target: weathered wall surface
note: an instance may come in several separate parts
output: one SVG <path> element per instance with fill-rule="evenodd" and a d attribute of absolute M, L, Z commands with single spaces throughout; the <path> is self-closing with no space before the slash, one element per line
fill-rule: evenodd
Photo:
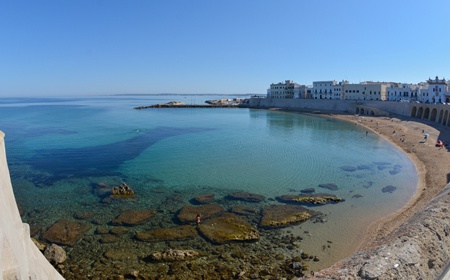
<path fill-rule="evenodd" d="M 355 104 L 355 102 L 336 100 L 328 100 L 306 99 L 283 99 L 261 98 L 251 98 L 248 105 L 252 108 L 278 108 L 306 110 L 312 110 L 335 111 L 349 111 Z"/>
<path fill-rule="evenodd" d="M 0 280 L 7 279 L 37 279 L 63 279 L 63 277 L 54 269 L 32 241 L 30 237 L 29 225 L 22 222 L 13 193 L 8 166 L 7 164 L 4 140 L 4 133 L 0 131 L 0 226 Z"/>

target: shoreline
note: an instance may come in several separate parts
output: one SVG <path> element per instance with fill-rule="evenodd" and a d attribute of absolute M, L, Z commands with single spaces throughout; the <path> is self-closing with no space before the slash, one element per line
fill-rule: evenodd
<path fill-rule="evenodd" d="M 315 279 L 322 279 L 330 277 L 360 277 L 368 259 L 377 259 L 379 253 L 389 247 L 388 253 L 384 252 L 383 255 L 390 255 L 392 249 L 389 244 L 399 239 L 412 236 L 405 233 L 405 229 L 411 226 L 412 220 L 416 223 L 422 221 L 414 218 L 422 213 L 427 206 L 432 205 L 431 201 L 437 197 L 446 188 L 448 172 L 450 165 L 450 158 L 444 156 L 448 153 L 447 148 L 434 147 L 438 139 L 450 144 L 450 129 L 440 125 L 423 122 L 416 119 L 400 116 L 393 117 L 377 116 L 357 116 L 343 113 L 337 114 L 321 114 L 324 116 L 354 123 L 362 126 L 370 132 L 375 133 L 387 140 L 406 154 L 414 164 L 416 169 L 418 178 L 417 189 L 413 197 L 399 210 L 373 222 L 366 231 L 356 250 L 347 258 L 339 261 L 335 264 L 316 273 Z M 372 266 L 386 266 L 381 259 Z M 424 140 L 423 131 L 429 134 L 428 139 Z M 430 260 L 427 267 L 431 269 L 436 267 L 430 265 Z M 388 273 L 382 277 L 390 278 Z M 443 259 L 444 267 L 447 259 Z"/>

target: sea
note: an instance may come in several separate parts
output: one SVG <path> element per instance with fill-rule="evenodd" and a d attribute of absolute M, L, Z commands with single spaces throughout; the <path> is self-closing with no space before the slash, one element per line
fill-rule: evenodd
<path fill-rule="evenodd" d="M 118 273 L 117 260 L 105 258 L 105 252 L 115 249 L 149 251 L 169 247 L 207 250 L 205 261 L 219 258 L 223 264 L 239 265 L 216 252 L 221 245 L 210 244 L 206 241 L 167 243 L 152 245 L 134 240 L 134 231 L 177 226 L 176 213 L 184 206 L 193 204 L 193 197 L 213 193 L 217 202 L 226 209 L 236 205 L 243 205 L 259 211 L 265 206 L 280 203 L 276 198 L 281 195 L 298 194 L 305 189 L 314 188 L 316 193 L 329 193 L 345 199 L 339 203 L 320 206 L 305 206 L 322 213 L 321 217 L 298 225 L 269 231 L 261 229 L 261 241 L 251 245 L 254 252 L 283 253 L 286 259 L 305 252 L 320 259 L 309 264 L 309 269 L 317 270 L 328 266 L 352 253 L 364 238 L 368 228 L 372 223 L 402 208 L 414 196 L 418 181 L 415 166 L 405 154 L 389 142 L 354 122 L 347 122 L 320 115 L 246 108 L 159 108 L 136 110 L 135 107 L 179 101 L 189 104 L 203 104 L 207 100 L 227 98 L 249 98 L 251 95 L 159 95 L 130 95 L 34 98 L 4 98 L 0 100 L 0 130 L 5 133 L 6 152 L 15 198 L 23 211 L 22 220 L 31 225 L 31 234 L 38 240 L 44 231 L 60 219 L 76 220 L 80 213 L 93 213 L 87 221 L 92 227 L 75 247 L 68 247 L 68 270 L 74 270 L 73 274 L 90 275 L 108 268 L 111 273 Z M 110 221 L 125 209 L 156 209 L 159 221 L 133 228 L 116 243 L 102 244 L 97 237 L 98 227 L 111 228 Z M 99 184 L 115 186 L 124 182 L 135 191 L 137 199 L 125 202 L 105 203 L 94 190 Z M 234 192 L 246 192 L 263 195 L 266 199 L 260 203 L 228 201 L 227 196 Z M 281 240 L 275 245 L 273 239 L 277 236 L 299 237 L 302 241 L 283 245 Z M 152 266 L 141 259 L 132 264 L 135 269 Z M 320 184 L 335 184 L 336 190 L 322 189 Z M 210 252 L 203 246 L 212 246 Z"/>

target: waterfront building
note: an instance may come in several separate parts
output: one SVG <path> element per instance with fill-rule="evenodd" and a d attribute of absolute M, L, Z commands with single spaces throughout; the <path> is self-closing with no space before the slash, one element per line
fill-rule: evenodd
<path fill-rule="evenodd" d="M 285 82 L 273 83 L 271 84 L 269 89 L 267 91 L 267 98 L 280 98 L 289 99 L 308 98 L 308 92 L 309 88 L 307 86 L 298 84 L 290 80 L 285 80 Z"/>
<path fill-rule="evenodd" d="M 311 98 L 316 99 L 329 99 L 338 100 L 342 99 L 342 89 L 343 85 L 348 84 L 348 81 L 343 80 L 345 81 L 338 82 L 334 80 L 330 81 L 317 81 L 313 82 L 313 85 L 311 91 Z"/>
<path fill-rule="evenodd" d="M 375 82 L 368 81 L 357 84 L 346 84 L 342 86 L 343 98 L 341 99 L 348 100 L 365 100 L 382 101 L 386 100 L 386 90 L 390 85 L 390 83 L 380 82 Z"/>
<path fill-rule="evenodd" d="M 411 84 L 395 83 L 391 83 L 391 85 L 390 86 L 386 88 L 386 101 L 409 102 L 417 100 L 417 96 L 419 87 L 418 85 Z"/>
<path fill-rule="evenodd" d="M 449 83 L 444 79 L 446 78 L 440 79 L 436 75 L 435 79 L 430 79 L 430 77 L 427 81 L 427 87 L 424 87 L 421 92 L 421 101 L 431 103 L 449 103 L 450 101 Z"/>

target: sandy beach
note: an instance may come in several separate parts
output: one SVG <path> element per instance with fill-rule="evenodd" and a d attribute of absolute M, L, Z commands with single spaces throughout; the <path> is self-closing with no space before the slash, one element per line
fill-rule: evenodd
<path fill-rule="evenodd" d="M 368 229 L 365 237 L 353 255 L 320 272 L 316 273 L 315 277 L 308 277 L 308 279 L 346 279 L 350 277 L 377 279 L 396 279 L 405 275 L 421 277 L 431 277 L 430 273 L 434 273 L 433 278 L 443 271 L 448 259 L 445 255 L 447 245 L 446 241 L 448 236 L 445 224 L 447 215 L 446 211 L 450 202 L 446 199 L 447 193 L 441 194 L 447 184 L 450 167 L 450 160 L 447 147 L 436 147 L 437 140 L 441 140 L 445 143 L 450 143 L 450 128 L 430 122 L 407 117 L 361 116 L 342 114 L 334 114 L 329 117 L 351 122 L 364 127 L 368 133 L 376 133 L 388 140 L 406 153 L 415 164 L 419 178 L 416 194 L 402 209 L 373 223 Z M 429 261 L 425 265 L 418 260 L 401 265 L 404 258 L 418 258 Z M 404 267 L 409 267 L 404 272 L 400 270 Z M 438 258 L 439 266 L 434 265 Z M 436 251 L 436 246 L 443 248 Z M 427 139 L 423 136 L 428 133 Z"/>
<path fill-rule="evenodd" d="M 450 133 L 449 129 L 443 126 L 424 122 L 420 122 L 416 119 L 412 119 L 345 115 L 333 115 L 334 118 L 350 121 L 363 126 L 371 133 L 376 133 L 390 141 L 406 153 L 415 164 L 419 178 L 419 183 L 416 194 L 407 205 L 397 212 L 374 223 L 369 229 L 366 240 L 361 244 L 360 249 L 364 249 L 368 246 L 372 246 L 378 240 L 391 232 L 423 207 L 444 188 L 447 183 L 448 172 L 450 169 L 450 160 L 447 148 L 436 147 L 435 145 L 438 139 L 446 143 L 450 143 Z M 425 140 L 424 133 L 430 134 Z"/>

